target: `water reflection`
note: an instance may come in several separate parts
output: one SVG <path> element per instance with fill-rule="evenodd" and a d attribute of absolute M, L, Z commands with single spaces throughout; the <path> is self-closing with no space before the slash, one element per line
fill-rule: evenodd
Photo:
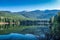
<path fill-rule="evenodd" d="M 38 40 L 36 36 L 31 34 L 27 34 L 23 35 L 23 34 L 11 33 L 12 34 L 4 35 L 0 35 L 0 40 Z"/>
<path fill-rule="evenodd" d="M 35 25 L 28 26 L 30 25 L 26 25 L 14 24 L 3 24 L 5 25 L 0 25 L 0 34 L 4 34 L 5 35 L 0 35 L 0 39 L 3 40 L 47 40 L 47 38 L 49 39 L 48 37 L 50 36 L 47 37 L 48 34 L 49 35 L 50 30 L 48 26 L 47 25 L 39 26 L 41 25 L 37 25 L 33 26 Z M 22 24 L 23 24 L 23 23 L 22 22 Z M 10 33 L 11 33 L 11 34 L 10 35 Z M 20 34 L 17 34 L 18 33 Z"/>

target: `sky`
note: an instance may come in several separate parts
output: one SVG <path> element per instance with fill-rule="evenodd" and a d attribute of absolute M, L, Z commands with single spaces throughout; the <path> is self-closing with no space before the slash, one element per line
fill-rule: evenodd
<path fill-rule="evenodd" d="M 57 10 L 55 9 L 60 10 L 60 0 L 0 0 L 0 11 L 10 11 L 14 12 L 21 11 L 26 11 L 39 10 L 55 10 L 53 9 Z"/>

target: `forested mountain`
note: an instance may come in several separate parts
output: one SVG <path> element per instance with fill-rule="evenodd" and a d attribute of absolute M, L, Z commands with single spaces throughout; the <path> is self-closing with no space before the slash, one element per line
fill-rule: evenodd
<path fill-rule="evenodd" d="M 27 11 L 18 12 L 16 13 L 24 16 L 24 17 L 33 18 L 41 19 L 42 18 L 50 18 L 55 15 L 59 12 L 60 12 L 60 10 L 44 10 L 46 11 L 34 10 L 36 11 L 32 11 L 26 12 Z"/>
<path fill-rule="evenodd" d="M 0 11 L 0 16 L 7 17 L 11 17 L 13 19 L 25 19 L 23 20 L 28 19 L 37 19 L 46 18 L 50 18 L 55 15 L 59 12 L 60 12 L 60 10 L 44 10 L 46 11 L 34 10 L 36 11 L 31 11 L 27 12 L 27 11 L 16 12 L 4 11 Z"/>
<path fill-rule="evenodd" d="M 13 14 L 13 12 L 7 11 L 0 11 L 0 18 L 7 18 L 16 20 L 20 19 L 21 20 L 25 20 L 26 18 L 24 16 L 16 14 Z"/>

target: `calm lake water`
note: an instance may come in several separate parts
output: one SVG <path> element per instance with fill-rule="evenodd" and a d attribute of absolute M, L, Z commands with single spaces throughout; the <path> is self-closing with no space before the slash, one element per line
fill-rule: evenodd
<path fill-rule="evenodd" d="M 0 35 L 0 40 L 38 40 L 36 36 L 31 34 L 22 34 L 14 33 L 10 33 L 12 34 L 4 35 Z"/>
<path fill-rule="evenodd" d="M 0 34 L 0 40 L 49 40 L 49 36 L 46 35 L 49 35 L 50 31 L 49 26 L 45 25 L 44 27 L 44 25 L 42 26 L 38 25 L 40 26 L 33 26 L 35 25 L 31 26 L 27 26 L 15 25 L 14 24 L 12 25 L 8 24 L 10 25 L 0 25 L 0 33 L 10 33 L 8 34 L 4 34 L 2 35 Z"/>
<path fill-rule="evenodd" d="M 0 40 L 47 40 L 44 34 L 42 34 L 39 36 L 38 36 L 31 34 L 22 34 L 14 33 L 10 33 L 12 34 L 4 35 L 0 35 Z"/>
<path fill-rule="evenodd" d="M 49 28 L 47 27 L 42 27 L 38 26 L 37 28 L 31 28 L 33 29 L 27 28 L 29 29 L 25 29 L 22 31 L 26 33 L 24 34 L 16 33 L 12 33 L 8 34 L 0 35 L 0 40 L 47 40 L 47 38 L 45 34 L 45 32 L 49 33 Z M 30 31 L 34 31 L 34 34 L 30 32 Z M 27 34 L 27 33 L 31 33 L 32 34 Z"/>

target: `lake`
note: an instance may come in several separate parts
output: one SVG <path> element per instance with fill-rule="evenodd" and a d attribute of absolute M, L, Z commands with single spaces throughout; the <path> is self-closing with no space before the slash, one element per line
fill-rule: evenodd
<path fill-rule="evenodd" d="M 3 30 L 1 30 L 0 31 L 2 31 L 2 34 L 3 33 L 6 33 L 1 35 L 0 33 L 0 40 L 47 40 L 46 32 L 47 33 L 49 33 L 50 29 L 49 31 L 49 27 L 45 27 L 35 26 L 30 27 L 32 26 L 29 27 L 28 25 L 29 28 L 25 28 L 22 30 L 18 30 L 14 32 L 15 31 L 10 30 L 11 32 L 11 33 L 7 31 L 6 32 L 4 28 L 4 30 L 4 32 L 3 31 Z M 8 30 L 10 29 L 8 28 L 7 28 Z M 12 27 L 12 29 L 13 29 L 13 28 Z M 19 33 L 19 31 L 20 31 L 20 32 Z"/>
<path fill-rule="evenodd" d="M 50 27 L 49 29 L 50 26 L 43 24 L 45 25 L 39 25 L 39 23 L 36 25 L 35 26 L 36 22 L 34 25 L 30 24 L 32 25 L 27 25 L 23 23 L 21 23 L 25 25 L 15 24 L 8 24 L 0 25 L 0 39 L 3 40 L 49 40 L 50 38 Z"/>

